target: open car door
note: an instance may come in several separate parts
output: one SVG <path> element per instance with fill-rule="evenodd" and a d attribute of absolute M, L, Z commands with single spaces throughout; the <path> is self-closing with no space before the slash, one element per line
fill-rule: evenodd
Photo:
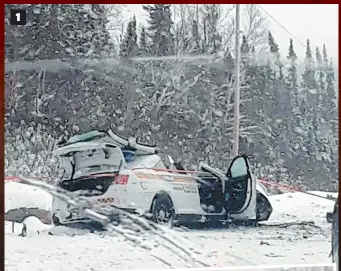
<path fill-rule="evenodd" d="M 226 191 L 230 193 L 230 197 L 227 201 L 227 208 L 231 218 L 237 220 L 251 220 L 256 219 L 257 197 L 256 184 L 256 180 L 252 174 L 250 167 L 249 161 L 246 155 L 239 155 L 234 158 L 230 164 L 229 168 L 226 175 L 228 179 L 226 186 Z"/>

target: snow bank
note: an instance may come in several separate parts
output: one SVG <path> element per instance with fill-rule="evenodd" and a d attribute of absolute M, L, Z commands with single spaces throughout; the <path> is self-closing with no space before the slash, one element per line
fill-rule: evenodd
<path fill-rule="evenodd" d="M 326 199 L 315 197 L 314 196 L 298 192 L 294 192 L 290 193 L 286 193 L 279 195 L 274 195 L 269 197 L 271 203 L 274 211 L 270 219 L 269 223 L 272 221 L 280 222 L 299 221 L 313 221 L 321 225 L 327 224 L 326 219 L 326 212 L 332 211 L 334 206 L 335 201 Z M 327 197 L 328 194 L 336 198 L 339 193 L 334 193 L 318 191 L 311 191 L 311 193 L 322 196 Z"/>
<path fill-rule="evenodd" d="M 31 208 L 38 208 L 44 210 L 51 211 L 52 200 L 52 196 L 48 193 L 41 189 L 24 184 L 16 182 L 5 182 L 5 212 L 22 207 Z"/>
<path fill-rule="evenodd" d="M 25 223 L 27 227 L 27 232 L 28 236 L 32 236 L 37 235 L 41 232 L 45 232 L 49 230 L 54 226 L 50 225 L 47 225 L 41 222 L 38 218 L 33 216 L 34 217 L 27 217 L 24 221 L 23 223 Z M 13 234 L 17 235 L 20 234 L 22 229 L 23 225 L 22 223 L 14 223 L 14 230 Z M 5 233 L 12 233 L 12 222 L 6 221 L 5 222 Z"/>
<path fill-rule="evenodd" d="M 200 251 L 200 259 L 211 266 L 243 266 L 289 264 L 322 264 L 331 262 L 330 253 L 331 226 L 325 219 L 326 212 L 331 211 L 334 205 L 334 201 L 319 198 L 301 193 L 288 193 L 279 195 L 270 196 L 270 200 L 274 207 L 274 211 L 269 221 L 265 222 L 263 226 L 255 228 L 241 228 L 194 230 L 179 228 L 175 228 L 168 233 L 181 241 L 180 246 L 189 247 L 194 251 Z M 159 269 L 170 267 L 166 264 L 151 257 L 152 253 L 177 268 L 196 267 L 184 261 L 171 251 L 160 245 L 155 245 L 152 252 L 144 250 L 128 242 L 117 235 L 108 233 L 104 235 L 93 234 L 86 231 L 78 232 L 63 232 L 64 229 L 42 224 L 39 220 L 33 217 L 29 217 L 25 221 L 28 229 L 26 238 L 18 236 L 22 228 L 22 224 L 15 223 L 15 233 L 11 234 L 11 223 L 5 222 L 5 265 L 7 270 L 96 270 Z M 10 205 L 15 208 L 25 206 L 39 207 L 48 209 L 51 203 L 51 196 L 42 190 L 19 183 L 6 183 L 5 188 L 6 211 Z M 145 239 L 145 243 L 157 243 L 152 236 Z M 319 192 L 313 192 L 319 195 L 325 196 L 331 193 Z M 53 236 L 47 234 L 48 230 L 54 232 Z"/>

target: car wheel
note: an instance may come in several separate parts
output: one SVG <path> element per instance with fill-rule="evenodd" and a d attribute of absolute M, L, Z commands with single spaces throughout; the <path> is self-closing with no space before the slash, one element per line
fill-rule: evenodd
<path fill-rule="evenodd" d="M 156 223 L 161 224 L 166 224 L 170 222 L 174 217 L 174 209 L 173 204 L 170 198 L 167 194 L 160 194 L 156 196 L 156 197 L 153 201 L 152 208 L 151 212 L 152 212 L 153 219 Z"/>
<path fill-rule="evenodd" d="M 54 214 L 52 216 L 52 222 L 54 226 L 58 226 L 61 225 L 59 218 Z"/>

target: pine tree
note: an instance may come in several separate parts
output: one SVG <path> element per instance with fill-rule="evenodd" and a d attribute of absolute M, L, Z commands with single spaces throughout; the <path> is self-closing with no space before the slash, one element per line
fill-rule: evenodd
<path fill-rule="evenodd" d="M 149 54 L 149 50 L 147 42 L 147 37 L 146 33 L 145 28 L 146 27 L 142 26 L 141 30 L 139 46 L 140 50 L 140 54 L 141 56 L 145 56 Z"/>
<path fill-rule="evenodd" d="M 325 91 L 319 94 L 319 107 L 318 116 L 320 120 L 314 132 L 317 140 L 318 153 L 317 158 L 323 169 L 324 179 L 337 181 L 338 175 L 336 166 L 338 162 L 338 119 L 337 96 L 336 91 L 334 69 L 332 61 L 331 59 L 327 67 L 323 66 L 322 71 L 325 76 Z M 327 58 L 327 51 L 324 45 L 324 54 Z"/>
<path fill-rule="evenodd" d="M 295 111 L 296 110 L 298 110 L 298 81 L 297 66 L 296 59 L 297 61 L 297 56 L 294 50 L 293 41 L 291 38 L 290 41 L 289 50 L 287 58 L 289 60 L 289 64 L 287 70 L 287 84 L 292 98 L 294 102 Z"/>
<path fill-rule="evenodd" d="M 316 47 L 316 56 L 315 54 L 316 59 L 317 67 L 321 67 L 322 65 L 322 57 L 320 51 L 318 47 Z"/>
<path fill-rule="evenodd" d="M 323 93 L 325 88 L 325 74 L 323 70 L 324 70 L 323 66 L 322 57 L 320 51 L 318 47 L 316 47 L 316 52 L 315 54 L 317 66 L 316 69 L 317 80 L 319 89 L 319 93 Z"/>
<path fill-rule="evenodd" d="M 327 54 L 326 46 L 327 45 L 323 44 L 323 63 L 325 67 L 328 67 L 329 62 Z"/>
<path fill-rule="evenodd" d="M 323 63 L 321 68 L 319 69 L 323 72 L 325 79 L 324 84 L 327 97 L 327 98 L 323 100 L 329 100 L 330 102 L 328 107 L 334 107 L 331 105 L 336 104 L 335 78 L 333 64 L 332 59 L 328 60 L 327 50 L 325 44 L 323 46 Z"/>
<path fill-rule="evenodd" d="M 293 41 L 294 40 L 290 39 L 289 52 L 287 58 L 289 60 L 292 62 L 293 61 L 295 62 L 297 60 L 297 56 L 294 50 L 293 45 Z"/>
<path fill-rule="evenodd" d="M 315 63 L 312 54 L 310 46 L 309 38 L 307 41 L 306 48 L 305 67 L 305 71 L 302 76 L 303 82 L 302 81 L 303 87 L 307 92 L 313 93 L 315 93 L 317 92 L 316 87 L 317 89 L 317 84 L 315 78 Z"/>
<path fill-rule="evenodd" d="M 306 61 L 312 59 L 312 54 L 310 46 L 310 42 L 308 38 L 307 40 L 306 43 L 306 58 L 305 56 Z"/>
<path fill-rule="evenodd" d="M 273 53 L 277 54 L 279 51 L 279 47 L 277 43 L 275 41 L 270 31 L 269 32 L 268 39 L 268 43 L 270 48 L 270 52 Z"/>
<path fill-rule="evenodd" d="M 100 57 L 104 57 L 111 56 L 115 50 L 114 45 L 111 38 L 108 30 L 106 26 L 109 20 L 108 19 L 106 15 L 105 5 L 103 4 L 93 4 L 92 3 L 91 8 L 88 12 L 91 19 L 90 20 L 91 24 L 93 27 L 94 36 L 92 37 L 93 41 L 94 44 L 100 48 L 98 53 Z"/>
<path fill-rule="evenodd" d="M 320 96 L 321 97 L 320 90 L 315 78 L 316 69 L 315 62 L 313 58 L 309 40 L 308 38 L 306 46 L 305 70 L 302 76 L 301 95 L 302 97 L 300 106 L 301 112 L 301 116 L 305 116 L 300 121 L 300 127 L 305 134 L 305 143 L 304 145 L 306 150 L 305 153 L 306 154 L 305 163 L 306 163 L 312 166 L 316 163 L 316 157 L 318 157 L 319 149 L 318 143 L 319 144 L 317 132 L 321 124 L 321 116 L 322 112 Z"/>
<path fill-rule="evenodd" d="M 270 62 L 274 64 L 276 66 L 275 71 L 276 72 L 278 72 L 280 78 L 283 78 L 282 65 L 281 61 L 280 60 L 279 46 L 278 45 L 275 41 L 270 31 L 269 32 L 268 39 L 268 43 L 270 50 Z"/>
<path fill-rule="evenodd" d="M 62 32 L 67 50 L 72 57 L 77 57 L 96 58 L 105 57 L 112 52 L 114 48 L 109 33 L 106 28 L 107 19 L 105 16 L 105 12 L 104 5 L 94 4 L 87 8 L 83 5 L 79 4 L 73 4 L 71 5 L 58 5 L 59 12 L 60 16 L 64 18 L 63 24 L 65 26 Z"/>
<path fill-rule="evenodd" d="M 148 34 L 152 42 L 151 48 L 152 50 L 152 54 L 159 56 L 166 56 L 174 54 L 174 36 L 172 32 L 172 27 L 173 23 L 171 17 L 172 17 L 171 10 L 171 4 L 156 4 L 152 5 L 143 5 L 143 9 L 149 13 L 149 19 L 148 21 L 149 25 L 148 30 Z"/>
<path fill-rule="evenodd" d="M 299 88 L 298 75 L 297 62 L 296 62 L 298 58 L 296 53 L 295 53 L 293 41 L 291 38 L 287 58 L 289 62 L 287 68 L 286 85 L 286 89 L 289 94 L 290 108 L 286 114 L 287 114 L 287 125 L 288 135 L 287 137 L 289 142 L 287 150 L 287 159 L 286 164 L 290 164 L 297 165 L 298 161 L 295 161 L 296 157 L 295 153 L 296 149 L 304 143 L 304 138 L 300 132 L 302 129 L 303 121 L 301 109 L 302 101 L 302 97 Z M 289 169 L 292 176 L 297 178 L 299 174 L 296 166 Z M 292 112 L 291 116 L 288 116 L 289 113 Z"/>
<path fill-rule="evenodd" d="M 331 59 L 328 66 L 325 70 L 326 74 L 326 92 L 327 94 L 325 100 L 325 102 L 326 100 L 328 105 L 326 109 L 328 108 L 330 109 L 334 109 L 336 108 L 337 100 L 336 94 L 335 79 L 335 75 L 334 70 L 333 63 L 332 59 Z"/>
<path fill-rule="evenodd" d="M 321 72 L 322 70 L 325 77 L 325 88 L 326 94 L 328 98 L 326 99 L 334 102 L 329 103 L 329 106 L 332 106 L 335 102 L 336 104 L 335 82 L 335 78 L 333 64 L 332 59 L 328 60 L 327 50 L 325 45 L 323 45 L 323 67 L 321 67 Z"/>
<path fill-rule="evenodd" d="M 138 45 L 137 42 L 136 19 L 135 14 L 132 19 L 129 21 L 125 35 L 121 44 L 120 51 L 120 55 L 126 57 L 132 57 L 137 55 L 139 51 Z"/>
<path fill-rule="evenodd" d="M 273 74 L 268 76 L 271 83 L 269 86 L 269 97 L 267 97 L 269 110 L 267 112 L 268 123 L 272 136 L 269 140 L 269 144 L 271 141 L 271 147 L 269 147 L 269 151 L 274 159 L 279 159 L 282 154 L 288 152 L 288 148 L 290 135 L 290 121 L 287 121 L 292 118 L 292 109 L 290 91 L 288 91 L 284 76 L 283 70 L 284 68 L 280 59 L 279 47 L 270 31 L 268 32 L 268 42 L 270 53 L 270 57 L 268 67 L 268 72 Z M 279 176 L 277 177 L 283 178 L 283 176 Z"/>

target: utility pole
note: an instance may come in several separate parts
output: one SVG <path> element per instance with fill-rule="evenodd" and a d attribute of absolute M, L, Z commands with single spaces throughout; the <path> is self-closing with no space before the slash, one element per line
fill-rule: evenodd
<path fill-rule="evenodd" d="M 235 47 L 236 45 L 235 52 L 235 80 L 234 101 L 234 124 L 233 128 L 234 135 L 233 148 L 232 153 L 233 151 L 233 156 L 237 156 L 239 153 L 239 137 L 240 115 L 240 108 L 239 110 L 240 102 L 240 4 L 236 4 L 236 36 Z"/>

